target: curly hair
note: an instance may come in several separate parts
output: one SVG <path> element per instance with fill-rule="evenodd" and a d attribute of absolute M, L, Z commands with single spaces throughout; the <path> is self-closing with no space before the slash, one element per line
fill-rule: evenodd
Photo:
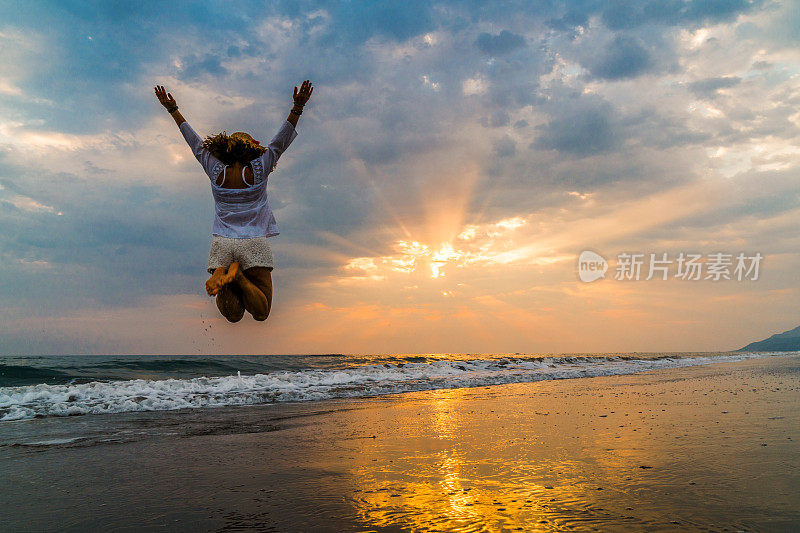
<path fill-rule="evenodd" d="M 263 147 L 248 134 L 241 132 L 236 132 L 230 135 L 224 131 L 214 136 L 209 136 L 203 141 L 202 145 L 207 149 L 218 159 L 227 165 L 231 165 L 237 162 L 247 165 L 246 164 L 255 159 L 267 151 L 267 148 Z"/>

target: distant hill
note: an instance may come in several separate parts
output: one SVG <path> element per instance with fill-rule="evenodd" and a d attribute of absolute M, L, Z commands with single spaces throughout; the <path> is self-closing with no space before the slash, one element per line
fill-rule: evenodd
<path fill-rule="evenodd" d="M 767 339 L 751 343 L 736 351 L 800 351 L 800 326 L 791 330 L 778 334 L 773 335 Z"/>

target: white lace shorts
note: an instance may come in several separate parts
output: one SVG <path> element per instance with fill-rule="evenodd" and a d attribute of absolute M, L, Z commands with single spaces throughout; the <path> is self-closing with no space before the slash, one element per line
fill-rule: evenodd
<path fill-rule="evenodd" d="M 212 274 L 216 268 L 227 267 L 233 262 L 238 261 L 242 270 L 257 266 L 273 269 L 274 265 L 272 252 L 267 237 L 243 238 L 235 238 L 212 235 L 207 272 Z"/>

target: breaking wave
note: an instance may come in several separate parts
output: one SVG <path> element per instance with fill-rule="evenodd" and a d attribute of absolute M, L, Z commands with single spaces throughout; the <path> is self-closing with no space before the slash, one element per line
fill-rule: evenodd
<path fill-rule="evenodd" d="M 86 380 L 73 378 L 69 383 L 45 383 L 0 387 L 0 421 L 11 421 L 42 417 L 231 406 L 372 396 L 447 388 L 460 388 L 548 380 L 629 374 L 652 370 L 737 361 L 778 354 L 768 353 L 734 353 L 714 356 L 671 356 L 649 357 L 625 356 L 501 357 L 466 359 L 437 359 L 432 356 L 384 357 L 379 364 L 344 365 L 315 368 L 274 370 L 246 375 L 241 374 L 161 379 Z M 30 367 L 16 372 L 12 377 L 24 377 L 25 371 L 39 379 L 64 379 L 63 372 Z M 206 360 L 201 362 L 207 370 L 210 365 L 220 371 L 232 370 L 234 362 L 216 363 Z M 189 363 L 172 361 L 172 367 L 186 367 Z M 146 362 L 127 361 L 127 365 L 146 366 Z M 166 363 L 158 362 L 161 370 Z"/>

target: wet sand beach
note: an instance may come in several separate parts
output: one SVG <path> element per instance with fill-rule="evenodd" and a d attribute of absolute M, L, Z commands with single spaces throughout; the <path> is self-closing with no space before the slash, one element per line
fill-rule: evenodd
<path fill-rule="evenodd" d="M 161 530 L 188 531 L 797 531 L 800 525 L 800 359 L 797 355 L 653 371 L 637 374 L 406 393 L 380 397 L 225 408 L 23 420 L 0 425 L 0 529 L 8 531 Z"/>

